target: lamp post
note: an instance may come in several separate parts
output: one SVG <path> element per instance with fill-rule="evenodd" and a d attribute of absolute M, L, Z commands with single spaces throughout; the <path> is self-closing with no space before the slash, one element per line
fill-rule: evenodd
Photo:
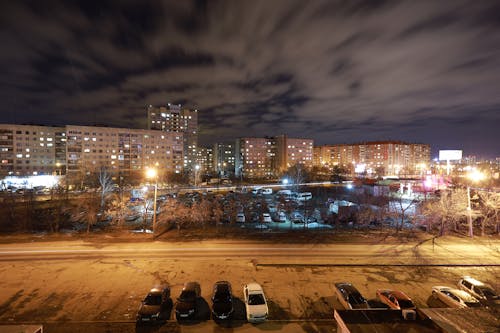
<path fill-rule="evenodd" d="M 195 175 L 194 184 L 196 188 L 197 186 L 197 184 L 198 172 L 200 168 L 200 165 L 195 165 Z"/>
<path fill-rule="evenodd" d="M 146 176 L 147 178 L 154 179 L 155 183 L 154 192 L 153 214 L 153 235 L 155 234 L 156 228 L 156 220 L 157 200 L 157 187 L 158 183 L 157 170 L 154 168 L 148 168 L 146 172 Z"/>
<path fill-rule="evenodd" d="M 473 235 L 472 214 L 470 188 L 470 184 L 468 181 L 467 186 L 467 212 L 469 231 L 469 235 L 472 239 Z M 467 175 L 467 178 L 473 182 L 476 182 L 484 179 L 485 175 L 481 172 L 476 169 L 475 169 Z"/>

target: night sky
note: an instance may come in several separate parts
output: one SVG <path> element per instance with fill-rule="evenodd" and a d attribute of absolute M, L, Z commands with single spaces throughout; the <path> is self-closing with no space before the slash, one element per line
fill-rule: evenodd
<path fill-rule="evenodd" d="M 141 128 L 146 128 L 146 104 L 163 105 L 169 102 L 199 109 L 201 142 L 210 143 L 245 136 L 287 135 L 314 139 L 316 144 L 352 143 L 369 140 L 399 140 L 431 144 L 434 156 L 438 149 L 464 149 L 464 154 L 491 157 L 500 156 L 500 1 L 414 1 L 402 2 L 380 1 L 184 1 L 44 1 L 2 1 L 0 8 L 0 122 L 49 125 L 88 124 Z"/>

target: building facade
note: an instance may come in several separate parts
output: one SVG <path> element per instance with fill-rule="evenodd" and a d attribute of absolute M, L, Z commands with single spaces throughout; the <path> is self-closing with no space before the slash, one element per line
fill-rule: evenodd
<path fill-rule="evenodd" d="M 332 168 L 336 165 L 342 166 L 353 173 L 362 173 L 378 175 L 413 176 L 421 175 L 425 170 L 429 168 L 430 160 L 430 145 L 426 144 L 410 143 L 395 141 L 379 141 L 375 142 L 368 142 L 353 144 L 347 144 L 329 145 L 314 147 L 314 165 Z"/>
<path fill-rule="evenodd" d="M 294 138 L 290 138 L 285 135 L 276 136 L 276 149 L 277 169 L 279 173 L 286 172 L 291 167 L 299 164 L 308 169 L 313 166 L 313 139 Z"/>
<path fill-rule="evenodd" d="M 298 164 L 302 165 L 306 168 L 311 168 L 313 165 L 313 140 L 309 139 L 293 138 L 289 138 L 284 135 L 275 137 L 255 138 L 241 138 L 236 141 L 235 170 L 236 176 L 251 178 L 273 178 L 278 177 L 292 167 Z"/>
<path fill-rule="evenodd" d="M 213 164 L 214 170 L 218 176 L 227 177 L 231 177 L 235 175 L 235 158 L 236 152 L 235 147 L 236 147 L 235 143 L 215 143 L 213 146 Z"/>
<path fill-rule="evenodd" d="M 197 159 L 198 153 L 198 110 L 191 110 L 180 107 L 182 106 L 169 103 L 165 106 L 156 107 L 151 105 L 147 106 L 148 122 L 148 129 L 174 133 L 183 133 L 184 167 L 190 170 L 198 163 Z"/>
<path fill-rule="evenodd" d="M 183 163 L 183 138 L 182 133 L 168 133 L 151 130 L 69 125 L 60 127 L 0 124 L 0 167 L 3 174 L 24 176 L 38 174 L 54 174 L 73 176 L 78 173 L 85 173 L 94 172 L 104 167 L 111 172 L 129 173 L 153 166 L 165 171 L 178 173 L 182 171 Z"/>
<path fill-rule="evenodd" d="M 29 175 L 61 173 L 65 171 L 66 159 L 66 134 L 65 127 L 57 127 L 30 125 L 0 124 L 0 176 L 13 175 Z"/>

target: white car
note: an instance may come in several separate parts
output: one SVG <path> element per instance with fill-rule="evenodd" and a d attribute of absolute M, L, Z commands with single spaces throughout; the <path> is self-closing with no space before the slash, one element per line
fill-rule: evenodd
<path fill-rule="evenodd" d="M 479 300 L 488 303 L 497 303 L 500 301 L 500 297 L 498 295 L 491 286 L 488 285 L 469 276 L 463 276 L 458 283 L 458 288 L 467 292 Z"/>
<path fill-rule="evenodd" d="M 281 210 L 278 214 L 278 218 L 279 222 L 286 222 L 287 218 L 285 213 L 282 211 Z"/>
<path fill-rule="evenodd" d="M 244 213 L 241 212 L 237 214 L 236 218 L 236 222 L 239 223 L 245 223 L 246 218 L 245 217 Z"/>
<path fill-rule="evenodd" d="M 247 321 L 251 323 L 257 323 L 262 322 L 267 320 L 268 312 L 268 307 L 266 299 L 262 288 L 259 284 L 255 283 L 250 283 L 245 285 L 243 289 L 245 306 L 246 311 Z"/>
<path fill-rule="evenodd" d="M 436 299 L 438 299 L 450 307 L 455 308 L 480 307 L 481 303 L 475 298 L 471 295 L 465 291 L 445 286 L 433 286 L 432 289 L 432 296 Z"/>
<path fill-rule="evenodd" d="M 263 213 L 262 216 L 262 222 L 265 223 L 271 223 L 272 221 L 272 219 L 269 213 Z"/>
<path fill-rule="evenodd" d="M 262 194 L 265 195 L 271 195 L 272 193 L 273 192 L 271 188 L 263 188 L 261 191 Z"/>

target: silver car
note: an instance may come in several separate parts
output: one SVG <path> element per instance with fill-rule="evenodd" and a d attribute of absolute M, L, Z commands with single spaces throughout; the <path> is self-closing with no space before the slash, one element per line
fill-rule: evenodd
<path fill-rule="evenodd" d="M 432 296 L 436 299 L 438 299 L 450 307 L 455 308 L 480 307 L 481 303 L 474 297 L 465 291 L 445 286 L 433 286 L 432 289 Z"/>

